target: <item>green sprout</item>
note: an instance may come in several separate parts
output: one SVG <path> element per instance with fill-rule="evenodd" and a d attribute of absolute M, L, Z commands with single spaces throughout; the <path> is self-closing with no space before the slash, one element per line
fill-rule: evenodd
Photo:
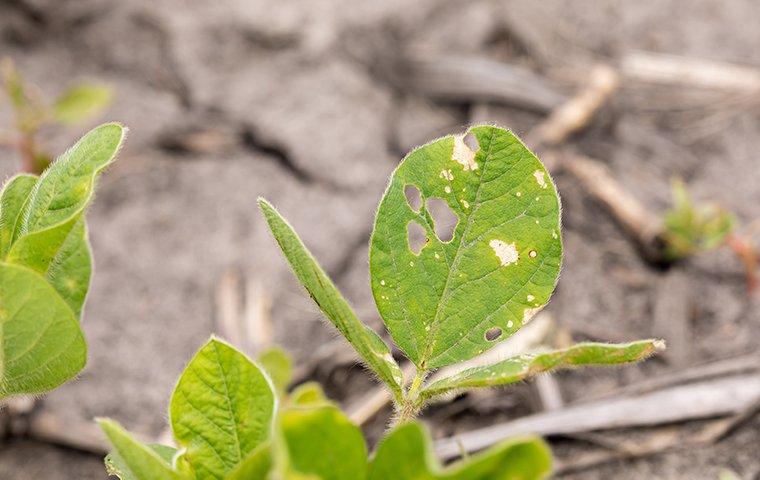
<path fill-rule="evenodd" d="M 0 77 L 15 118 L 14 125 L 15 133 L 7 133 L 0 135 L 0 143 L 14 147 L 20 154 L 23 172 L 39 174 L 52 162 L 53 158 L 46 149 L 39 145 L 39 132 L 41 128 L 51 125 L 72 126 L 91 119 L 103 111 L 111 103 L 112 93 L 110 87 L 97 83 L 79 83 L 72 85 L 51 103 L 45 101 L 41 93 L 32 85 L 26 83 L 12 61 L 8 57 L 0 63 Z"/>
<path fill-rule="evenodd" d="M 387 342 L 361 321 L 287 221 L 263 198 L 258 202 L 271 231 L 293 271 L 319 309 L 354 348 L 365 366 L 386 386 L 395 406 L 394 424 L 371 454 L 360 430 L 313 382 L 298 386 L 289 393 L 290 362 L 281 351 L 266 351 L 255 362 L 225 342 L 212 337 L 189 363 L 176 386 L 170 402 L 169 419 L 177 448 L 142 444 L 112 420 L 99 420 L 115 450 L 105 459 L 108 472 L 125 480 L 438 480 L 534 480 L 550 474 L 551 456 L 543 440 L 529 436 L 508 440 L 444 468 L 432 457 L 430 435 L 416 418 L 428 402 L 449 392 L 514 384 L 548 371 L 590 365 L 612 365 L 640 361 L 665 346 L 662 341 L 651 339 L 622 344 L 581 343 L 565 349 L 524 354 L 471 368 L 445 378 L 431 379 L 433 371 L 477 357 L 518 331 L 549 301 L 558 277 L 562 256 L 559 195 L 545 167 L 511 131 L 484 125 L 470 128 L 466 134 L 446 136 L 412 151 L 398 166 L 379 205 L 369 251 L 371 285 L 376 304 L 392 339 L 417 370 L 406 379 Z M 445 232 L 435 205 L 445 205 L 455 219 L 452 232 Z M 415 250 L 409 230 L 413 224 L 426 237 L 420 249 Z M 477 146 L 467 142 L 467 135 L 473 135 Z"/>

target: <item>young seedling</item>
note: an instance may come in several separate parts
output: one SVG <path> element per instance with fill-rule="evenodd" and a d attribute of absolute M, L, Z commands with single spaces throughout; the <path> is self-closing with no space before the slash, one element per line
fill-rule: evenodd
<path fill-rule="evenodd" d="M 263 352 L 257 364 L 221 340 L 212 338 L 188 364 L 171 397 L 169 418 L 178 448 L 142 445 L 111 420 L 99 421 L 115 449 L 106 459 L 108 471 L 124 480 L 184 479 L 247 480 L 310 479 L 333 480 L 475 480 L 540 479 L 549 474 L 551 459 L 546 444 L 534 437 L 513 439 L 444 468 L 432 459 L 429 434 L 414 418 L 429 401 L 451 391 L 515 383 L 549 370 L 585 365 L 618 364 L 643 359 L 662 346 L 659 340 L 647 340 L 618 345 L 587 343 L 561 350 L 522 355 L 430 382 L 425 380 L 435 369 L 471 359 L 517 331 L 546 304 L 554 288 L 561 262 L 560 207 L 555 188 L 544 167 L 511 132 L 490 125 L 470 128 L 479 146 L 471 149 L 463 135 L 445 137 L 413 151 L 398 167 L 379 206 L 370 248 L 371 283 L 376 303 L 393 339 L 418 369 L 407 381 L 384 340 L 359 319 L 289 225 L 266 200 L 258 201 L 270 228 L 295 273 L 324 314 L 356 349 L 363 362 L 390 390 L 396 406 L 396 425 L 388 432 L 371 457 L 360 430 L 311 382 L 286 393 L 290 378 L 290 363 L 280 350 Z M 452 231 L 444 232 L 436 208 L 446 205 L 457 221 Z M 409 233 L 411 224 L 419 227 L 426 239 L 415 254 Z M 413 187 L 420 198 L 406 197 Z"/>
<path fill-rule="evenodd" d="M 39 177 L 28 174 L 17 175 L 6 182 L 0 194 L 0 400 L 13 395 L 36 394 L 47 392 L 75 376 L 85 366 L 87 349 L 79 322 L 89 285 L 92 263 L 85 219 L 86 209 L 93 197 L 96 180 L 101 171 L 113 161 L 124 138 L 126 129 L 119 124 L 106 124 L 92 130 L 60 157 Z"/>
<path fill-rule="evenodd" d="M 6 57 L 0 66 L 3 85 L 15 117 L 15 134 L 7 133 L 0 136 L 0 144 L 12 145 L 19 152 L 22 162 L 22 171 L 35 174 L 41 173 L 52 161 L 52 156 L 40 145 L 37 137 L 41 128 L 50 125 L 59 125 L 68 126 L 77 124 L 92 118 L 103 110 L 110 104 L 112 95 L 110 88 L 98 83 L 78 83 L 69 87 L 51 104 L 47 103 L 33 86 L 25 82 L 11 60 Z"/>
<path fill-rule="evenodd" d="M 483 125 L 473 127 L 465 134 L 445 137 L 412 151 L 398 166 L 380 203 L 370 244 L 371 286 L 377 307 L 393 340 L 417 369 L 412 379 L 405 380 L 386 343 L 356 317 L 352 310 L 289 225 L 266 200 L 259 202 L 274 236 L 295 273 L 324 314 L 353 345 L 366 365 L 389 387 L 395 401 L 398 424 L 410 420 L 433 398 L 453 390 L 508 385 L 549 370 L 576 366 L 625 363 L 644 359 L 663 345 L 659 340 L 648 340 L 618 345 L 587 343 L 569 349 L 508 359 L 499 363 L 467 370 L 453 377 L 425 383 L 433 370 L 471 359 L 511 336 L 545 306 L 555 286 L 561 263 L 560 202 L 554 185 L 544 166 L 511 132 L 494 126 Z M 435 210 L 443 207 L 454 220 L 453 231 L 445 232 L 444 216 Z M 415 248 L 412 232 L 415 228 L 425 236 L 420 249 Z"/>
<path fill-rule="evenodd" d="M 662 238 L 667 259 L 671 261 L 678 260 L 716 249 L 721 246 L 726 245 L 736 254 L 745 267 L 747 285 L 750 292 L 755 290 L 758 282 L 756 274 L 758 255 L 750 240 L 736 232 L 737 221 L 734 215 L 715 204 L 695 204 L 684 182 L 679 179 L 672 180 L 673 206 L 664 216 L 664 231 Z"/>
<path fill-rule="evenodd" d="M 108 473 L 124 480 L 286 480 L 399 480 L 419 478 L 457 480 L 543 479 L 550 469 L 551 457 L 547 447 L 539 438 L 513 439 L 444 469 L 431 459 L 429 434 L 420 423 L 409 422 L 389 432 L 372 458 L 359 428 L 333 403 L 327 399 L 318 384 L 311 382 L 298 386 L 290 394 L 284 393 L 290 381 L 289 360 L 282 351 L 272 350 L 261 353 L 256 363 L 222 340 L 212 338 L 196 354 L 181 375 L 170 400 L 169 418 L 177 448 L 160 445 L 146 445 L 136 440 L 114 421 L 103 419 L 98 421 L 115 449 L 105 460 Z"/>

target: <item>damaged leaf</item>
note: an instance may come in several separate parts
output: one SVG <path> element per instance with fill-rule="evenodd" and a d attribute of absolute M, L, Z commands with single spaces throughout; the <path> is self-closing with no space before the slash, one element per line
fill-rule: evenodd
<path fill-rule="evenodd" d="M 474 151 L 465 141 L 465 135 L 447 136 L 419 148 L 410 153 L 394 172 L 378 210 L 370 247 L 371 286 L 379 311 L 394 340 L 404 353 L 422 370 L 433 369 L 472 358 L 512 335 L 547 303 L 555 285 L 561 264 L 560 207 L 558 195 L 546 169 L 515 135 L 505 129 L 485 125 L 473 127 L 468 131 L 478 143 Z M 442 240 L 436 233 L 436 221 L 429 207 L 432 199 L 443 199 L 458 219 L 451 241 Z M 410 222 L 421 226 L 427 234 L 427 242 L 417 255 L 409 247 L 406 229 Z M 420 191 L 423 206 L 417 212 L 408 202 L 403 192 L 409 184 Z M 496 327 L 502 332 L 497 338 L 486 338 L 486 333 Z"/>

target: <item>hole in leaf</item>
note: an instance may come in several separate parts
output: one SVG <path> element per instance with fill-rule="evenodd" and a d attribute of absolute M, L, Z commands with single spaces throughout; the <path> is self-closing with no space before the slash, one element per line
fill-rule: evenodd
<path fill-rule="evenodd" d="M 489 341 L 494 341 L 498 339 L 502 334 L 503 332 L 501 328 L 497 327 L 493 327 L 485 332 L 485 339 Z"/>
<path fill-rule="evenodd" d="M 455 229 L 458 222 L 458 218 L 445 200 L 436 197 L 432 197 L 426 200 L 426 207 L 434 222 L 434 229 L 437 237 L 443 242 L 450 242 L 453 238 Z"/>
<path fill-rule="evenodd" d="M 414 254 L 418 256 L 422 249 L 427 243 L 429 239 L 426 232 L 422 226 L 413 220 L 407 224 L 407 234 L 409 247 Z"/>
<path fill-rule="evenodd" d="M 412 209 L 417 212 L 420 210 L 422 202 L 420 190 L 412 184 L 404 186 L 404 194 L 406 198 L 407 202 Z"/>
<path fill-rule="evenodd" d="M 463 142 L 474 152 L 478 151 L 480 147 L 476 137 L 473 133 L 467 133 L 463 138 Z"/>

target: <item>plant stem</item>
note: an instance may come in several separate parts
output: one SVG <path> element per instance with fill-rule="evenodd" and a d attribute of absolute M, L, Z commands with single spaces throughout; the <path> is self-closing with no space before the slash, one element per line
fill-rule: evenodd
<path fill-rule="evenodd" d="M 413 419 L 418 415 L 422 405 L 418 398 L 420 390 L 426 377 L 427 373 L 425 370 L 420 370 L 418 369 L 402 399 L 397 415 L 393 423 L 396 425 L 402 424 Z"/>

